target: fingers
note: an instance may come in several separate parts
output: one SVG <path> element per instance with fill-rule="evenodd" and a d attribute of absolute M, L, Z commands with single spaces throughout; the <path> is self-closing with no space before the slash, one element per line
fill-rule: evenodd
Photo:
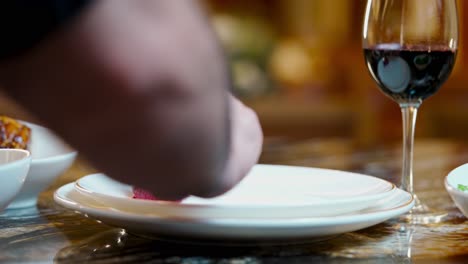
<path fill-rule="evenodd" d="M 231 189 L 246 176 L 252 167 L 257 163 L 260 156 L 263 142 L 263 134 L 258 117 L 254 111 L 245 105 L 233 96 L 230 97 L 231 110 L 231 128 L 232 132 L 231 137 L 231 147 L 227 164 L 224 171 L 224 174 L 219 177 L 219 181 L 207 192 L 198 194 L 199 196 L 208 197 L 219 195 Z"/>

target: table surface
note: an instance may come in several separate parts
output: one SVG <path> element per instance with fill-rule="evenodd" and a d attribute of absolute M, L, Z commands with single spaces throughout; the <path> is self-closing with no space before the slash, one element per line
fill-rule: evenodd
<path fill-rule="evenodd" d="M 468 146 L 460 142 L 425 139 L 416 140 L 415 157 L 415 179 L 416 191 L 423 202 L 445 215 L 441 222 L 402 226 L 400 222 L 394 219 L 366 229 L 340 235 L 324 241 L 291 241 L 277 244 L 253 243 L 232 245 L 195 243 L 175 238 L 148 239 L 129 234 L 118 228 L 110 227 L 57 205 L 52 199 L 53 191 L 62 185 L 95 171 L 89 164 L 80 159 L 46 191 L 40 195 L 37 207 L 15 210 L 8 210 L 0 214 L 0 263 L 72 263 L 76 262 L 101 263 L 275 263 L 465 263 L 468 256 L 468 221 L 454 205 L 444 188 L 443 181 L 448 172 L 459 165 L 468 162 Z M 363 173 L 383 178 L 398 183 L 400 173 L 400 144 L 386 144 L 370 147 L 359 146 L 346 139 L 318 139 L 306 141 L 290 141 L 279 139 L 267 139 L 261 159 L 261 163 L 294 165 L 337 169 Z"/>

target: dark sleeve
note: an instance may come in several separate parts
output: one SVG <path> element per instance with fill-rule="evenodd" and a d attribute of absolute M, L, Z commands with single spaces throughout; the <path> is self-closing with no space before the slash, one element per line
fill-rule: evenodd
<path fill-rule="evenodd" d="M 43 39 L 47 35 L 51 32 L 56 30 L 75 16 L 86 6 L 93 0 L 0 0 L 0 60 L 6 59 L 18 55 L 31 48 Z"/>

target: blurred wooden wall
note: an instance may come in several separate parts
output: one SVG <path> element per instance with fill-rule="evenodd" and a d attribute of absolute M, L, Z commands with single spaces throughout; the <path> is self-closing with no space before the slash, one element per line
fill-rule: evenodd
<path fill-rule="evenodd" d="M 383 95 L 370 77 L 365 66 L 361 46 L 361 31 L 366 0 L 262 0 L 258 1 L 230 0 L 211 0 L 209 7 L 214 17 L 229 17 L 234 21 L 259 21 L 270 26 L 269 30 L 273 32 L 274 38 L 264 71 L 267 76 L 273 80 L 272 89 L 261 95 L 250 96 L 243 94 L 242 98 L 258 112 L 267 136 L 280 136 L 300 138 L 323 137 L 347 137 L 366 144 L 377 144 L 383 141 L 401 141 L 401 114 L 398 105 Z M 424 102 L 420 110 L 416 131 L 417 137 L 468 138 L 465 134 L 468 129 L 468 93 L 465 87 L 468 82 L 468 56 L 465 38 L 468 34 L 465 17 L 468 13 L 468 2 L 458 0 L 460 15 L 460 44 L 456 67 L 451 77 L 438 93 Z M 244 36 L 253 29 L 248 22 L 241 31 Z M 256 32 L 257 39 L 261 39 L 262 34 Z M 235 39 L 235 33 L 229 37 Z"/>
<path fill-rule="evenodd" d="M 361 29 L 366 0 L 205 0 L 206 7 L 211 12 L 216 30 L 222 32 L 224 44 L 229 46 L 228 50 L 235 65 L 235 71 L 241 90 L 236 91 L 241 98 L 258 112 L 266 136 L 275 137 L 309 138 L 334 137 L 352 138 L 364 144 L 377 144 L 383 141 L 401 141 L 401 115 L 398 106 L 379 91 L 367 72 L 364 62 L 361 47 Z M 450 79 L 437 94 L 425 101 L 420 110 L 416 130 L 417 137 L 431 137 L 468 139 L 468 55 L 466 38 L 468 34 L 468 1 L 459 0 L 461 38 L 456 67 Z M 0 92 L 0 113 L 27 120 L 37 120 L 23 108 Z"/>

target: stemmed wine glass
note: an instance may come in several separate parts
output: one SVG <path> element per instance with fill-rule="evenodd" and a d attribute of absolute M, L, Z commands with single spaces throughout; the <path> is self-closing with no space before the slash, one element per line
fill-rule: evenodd
<path fill-rule="evenodd" d="M 368 69 L 381 91 L 399 104 L 402 111 L 403 123 L 403 157 L 401 181 L 401 188 L 414 195 L 416 202 L 415 206 L 407 217 L 410 222 L 433 222 L 428 218 L 435 217 L 418 199 L 414 193 L 413 184 L 413 150 L 414 134 L 417 111 L 422 102 L 437 91 L 448 78 L 454 65 L 457 52 L 458 40 L 458 20 L 456 0 L 368 0 L 366 10 L 363 29 L 363 46 L 365 59 Z"/>

